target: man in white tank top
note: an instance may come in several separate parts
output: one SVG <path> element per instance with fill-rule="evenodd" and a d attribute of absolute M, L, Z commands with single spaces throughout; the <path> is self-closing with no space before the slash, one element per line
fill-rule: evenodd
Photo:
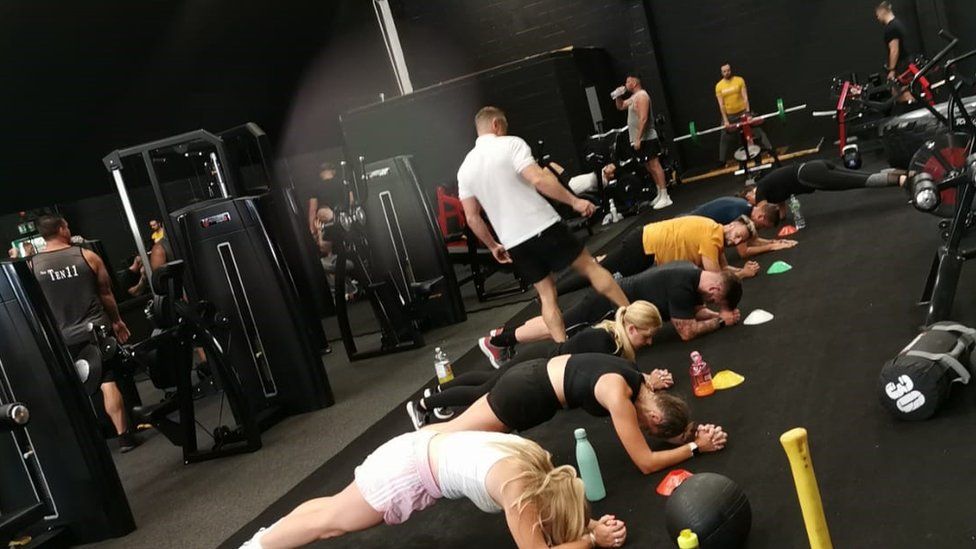
<path fill-rule="evenodd" d="M 651 205 L 655 210 L 667 207 L 673 203 L 667 192 L 665 175 L 659 160 L 661 148 L 657 133 L 654 126 L 649 94 L 642 87 L 639 75 L 635 72 L 630 72 L 627 76 L 624 86 L 617 88 L 612 95 L 618 110 L 627 110 L 628 129 L 630 142 L 638 158 L 642 159 L 658 190 L 658 195 Z M 626 92 L 630 92 L 630 96 L 624 100 L 623 96 Z"/>

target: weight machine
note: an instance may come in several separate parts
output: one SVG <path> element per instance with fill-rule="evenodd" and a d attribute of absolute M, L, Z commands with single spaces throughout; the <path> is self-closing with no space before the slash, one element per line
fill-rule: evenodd
<path fill-rule="evenodd" d="M 838 126 L 838 152 L 846 168 L 859 169 L 861 165 L 861 151 L 858 144 L 848 143 L 857 139 L 857 135 L 866 135 L 871 132 L 877 132 L 878 127 L 892 114 L 895 98 L 891 92 L 899 86 L 907 89 L 921 71 L 919 64 L 925 65 L 925 60 L 918 56 L 907 68 L 892 81 L 885 81 L 882 74 L 870 74 L 867 83 L 861 84 L 854 73 L 833 79 L 831 88 L 837 100 L 834 110 L 815 111 L 811 114 L 815 117 L 830 117 L 836 119 Z M 934 90 L 947 81 L 934 84 L 923 74 L 918 80 L 918 97 L 921 102 L 930 106 L 935 106 Z"/>
<path fill-rule="evenodd" d="M 323 238 L 332 241 L 338 248 L 335 270 L 335 301 L 337 321 L 348 358 L 355 361 L 425 346 L 422 329 L 431 320 L 449 323 L 464 320 L 464 311 L 442 237 L 407 158 L 397 157 L 366 165 L 364 157 L 359 157 L 359 178 L 344 160 L 340 165 L 343 183 L 352 199 L 336 208 L 335 220 L 323 228 Z M 371 350 L 360 350 L 352 330 L 348 303 L 341 294 L 351 273 L 356 277 L 365 291 L 374 317 L 379 324 L 380 346 Z M 414 238 L 413 231 L 420 231 L 425 238 Z"/>

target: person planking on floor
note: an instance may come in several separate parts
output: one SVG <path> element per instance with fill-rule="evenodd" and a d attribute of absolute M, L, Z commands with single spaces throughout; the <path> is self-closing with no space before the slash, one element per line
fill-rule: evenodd
<path fill-rule="evenodd" d="M 747 259 L 771 251 L 791 248 L 797 245 L 797 241 L 785 239 L 764 239 L 758 236 L 758 230 L 772 228 L 778 226 L 782 217 L 779 208 L 775 205 L 765 202 L 758 204 L 752 204 L 744 198 L 733 196 L 727 196 L 714 199 L 699 206 L 686 215 L 706 217 L 720 224 L 727 224 L 743 216 L 748 216 L 756 230 L 751 238 L 737 245 L 736 249 L 740 258 Z"/>
<path fill-rule="evenodd" d="M 559 410 L 579 408 L 594 416 L 603 417 L 609 416 L 618 437 L 632 461 L 642 473 L 649 474 L 689 459 L 701 452 L 713 452 L 723 449 L 727 441 L 727 435 L 721 427 L 709 424 L 699 425 L 690 421 L 688 405 L 681 399 L 661 391 L 673 384 L 672 377 L 642 373 L 626 359 L 606 354 L 587 353 L 531 360 L 516 364 L 507 369 L 487 394 L 479 399 L 456 419 L 427 427 L 442 433 L 474 430 L 499 432 L 524 431 L 550 420 Z M 652 436 L 678 443 L 689 441 L 674 449 L 653 451 L 644 436 L 645 432 Z"/>
<path fill-rule="evenodd" d="M 710 219 L 698 216 L 684 216 L 628 229 L 620 239 L 620 244 L 605 256 L 596 260 L 616 277 L 628 277 L 642 272 L 652 267 L 679 261 L 690 262 L 707 271 L 716 272 L 729 271 L 741 280 L 755 276 L 759 270 L 758 262 L 749 261 L 741 268 L 728 265 L 724 252 L 725 246 L 736 246 L 755 236 L 755 228 L 747 216 L 741 216 L 734 221 L 723 225 Z M 564 293 L 585 288 L 585 283 L 576 277 L 571 276 L 559 282 L 558 293 Z"/>
<path fill-rule="evenodd" d="M 689 262 L 680 261 L 651 269 L 620 279 L 618 283 L 631 302 L 646 301 L 655 306 L 663 322 L 671 321 L 682 340 L 686 341 L 737 323 L 741 317 L 737 307 L 742 295 L 742 285 L 738 277 L 727 271 L 718 272 L 704 271 Z M 514 328 L 504 326 L 479 339 L 479 347 L 495 368 L 502 366 L 514 356 L 516 344 L 547 340 L 549 336 L 541 317 L 535 317 Z M 614 305 L 598 294 L 588 290 L 580 301 L 566 311 L 564 316 L 566 324 L 571 328 L 601 322 L 613 309 Z M 719 307 L 719 312 L 708 309 L 707 303 Z"/>
<path fill-rule="evenodd" d="M 909 175 L 906 171 L 894 169 L 886 169 L 879 172 L 872 172 L 843 168 L 824 160 L 814 160 L 773 169 L 764 177 L 758 180 L 756 186 L 745 193 L 744 198 L 752 205 L 761 205 L 764 201 L 779 206 L 781 216 L 785 217 L 787 210 L 787 202 L 792 195 L 811 194 L 818 190 L 829 191 L 839 191 L 866 188 L 903 186 Z"/>
<path fill-rule="evenodd" d="M 262 528 L 241 547 L 249 549 L 272 549 L 298 547 L 317 541 L 367 529 L 385 522 L 392 525 L 406 522 L 415 511 L 423 510 L 442 498 L 471 500 L 480 510 L 490 513 L 504 513 L 512 538 L 520 549 L 537 548 L 588 549 L 594 547 L 621 547 L 627 538 L 626 524 L 611 515 L 604 515 L 598 520 L 591 520 L 582 482 L 571 465 L 554 466 L 550 454 L 534 442 L 515 435 L 492 432 L 465 432 L 439 433 L 431 428 L 398 436 L 380 446 L 355 469 L 353 482 L 337 495 L 306 501 L 268 528 Z"/>
<path fill-rule="evenodd" d="M 567 354 L 600 353 L 622 357 L 635 363 L 637 350 L 651 344 L 653 336 L 662 324 L 661 315 L 653 304 L 635 299 L 629 306 L 618 308 L 614 318 L 578 331 L 564 343 L 558 346 L 552 356 Z M 503 369 L 482 369 L 457 375 L 452 381 L 438 386 L 437 391 L 425 390 L 424 397 L 416 401 L 409 401 L 405 407 L 415 429 L 419 429 L 428 422 L 431 414 L 438 419 L 448 419 L 454 415 L 450 408 L 469 406 L 491 390 L 503 373 Z M 654 385 L 673 383 L 673 378 L 667 370 L 655 370 L 650 374 Z"/>
<path fill-rule="evenodd" d="M 513 263 L 522 280 L 533 285 L 538 294 L 546 324 L 554 340 L 558 342 L 566 341 L 565 328 L 557 300 L 557 290 L 552 274 L 570 266 L 598 291 L 620 307 L 629 303 L 609 272 L 594 261 L 591 255 L 563 224 L 559 215 L 539 193 L 572 206 L 574 210 L 585 216 L 593 215 L 595 208 L 591 202 L 578 198 L 561 185 L 553 173 L 540 167 L 533 158 L 530 147 L 520 138 L 507 135 L 507 121 L 503 111 L 491 106 L 480 109 L 475 118 L 478 137 L 474 148 L 467 155 L 458 171 L 458 189 L 468 225 L 500 263 Z M 481 215 L 483 209 L 498 236 L 498 242 Z"/>

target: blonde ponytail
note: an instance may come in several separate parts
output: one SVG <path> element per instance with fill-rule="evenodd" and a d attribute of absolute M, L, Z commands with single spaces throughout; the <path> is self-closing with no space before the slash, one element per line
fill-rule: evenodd
<path fill-rule="evenodd" d="M 549 453 L 532 441 L 524 439 L 519 442 L 497 443 L 516 463 L 522 473 L 504 482 L 502 489 L 513 481 L 519 481 L 522 486 L 522 493 L 513 504 L 520 514 L 529 504 L 539 512 L 539 525 L 551 546 L 572 542 L 580 539 L 586 534 L 589 521 L 588 512 L 583 483 L 572 466 L 566 465 L 558 467 L 553 466 Z"/>
<path fill-rule="evenodd" d="M 618 307 L 614 320 L 606 320 L 593 327 L 605 330 L 613 336 L 617 346 L 614 353 L 619 353 L 622 357 L 632 362 L 636 360 L 635 354 L 636 352 L 627 334 L 626 325 L 634 325 L 637 329 L 656 331 L 662 326 L 663 322 L 657 307 L 650 302 L 638 300 L 625 307 Z"/>

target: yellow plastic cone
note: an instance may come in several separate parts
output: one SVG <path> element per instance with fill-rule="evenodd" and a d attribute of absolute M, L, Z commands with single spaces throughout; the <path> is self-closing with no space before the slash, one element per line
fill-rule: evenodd
<path fill-rule="evenodd" d="M 745 377 L 731 370 L 723 370 L 713 375 L 712 380 L 713 387 L 717 390 L 722 390 L 731 388 L 741 384 L 745 381 Z"/>

